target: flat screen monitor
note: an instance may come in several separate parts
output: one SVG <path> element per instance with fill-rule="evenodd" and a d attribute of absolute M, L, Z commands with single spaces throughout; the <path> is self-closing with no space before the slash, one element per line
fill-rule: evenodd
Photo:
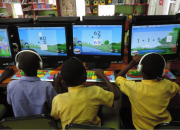
<path fill-rule="evenodd" d="M 129 55 L 129 63 L 132 59 L 132 56 L 136 54 L 144 56 L 146 53 L 154 52 L 163 55 L 166 60 L 177 60 L 179 56 L 179 51 L 178 47 L 179 43 L 179 33 L 180 23 L 177 21 L 172 21 L 170 22 L 158 22 L 144 23 L 134 23 L 130 24 L 130 42 L 128 51 Z"/>
<path fill-rule="evenodd" d="M 126 16 L 83 16 L 83 21 L 125 21 L 126 20 Z"/>
<path fill-rule="evenodd" d="M 34 23 L 33 18 L 0 18 L 0 24 L 3 25 L 1 24 L 8 25 L 21 24 L 33 23 L 33 21 Z"/>
<path fill-rule="evenodd" d="M 155 21 L 169 21 L 174 20 L 175 16 L 176 15 L 150 15 L 146 16 L 134 16 L 133 15 L 132 20 L 133 24 L 135 22 L 140 22 Z"/>
<path fill-rule="evenodd" d="M 37 17 L 37 22 L 40 23 L 66 23 L 80 21 L 80 17 L 39 17 L 38 19 Z"/>
<path fill-rule="evenodd" d="M 10 32 L 11 28 L 8 26 L 0 26 L 0 59 L 1 63 L 0 66 L 5 65 L 7 63 L 12 63 L 14 60 L 13 52 L 12 47 L 12 41 L 10 36 L 11 36 L 9 32 Z"/>
<path fill-rule="evenodd" d="M 21 50 L 30 49 L 34 49 L 42 58 L 44 63 L 45 62 L 50 62 L 54 61 L 55 62 L 62 61 L 66 60 L 68 56 L 68 52 L 67 50 L 68 46 L 67 33 L 67 25 L 65 24 L 38 24 L 34 25 L 18 25 L 17 28 L 19 36 L 19 41 L 21 46 Z"/>
<path fill-rule="evenodd" d="M 73 40 L 72 54 L 77 57 L 87 62 L 102 62 L 119 61 L 123 61 L 124 40 L 124 22 L 85 22 L 81 23 L 74 23 L 72 24 Z"/>

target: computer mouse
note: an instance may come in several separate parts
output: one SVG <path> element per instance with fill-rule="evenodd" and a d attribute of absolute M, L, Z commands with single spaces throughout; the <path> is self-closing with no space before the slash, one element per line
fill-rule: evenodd
<path fill-rule="evenodd" d="M 114 71 L 118 74 L 121 70 L 116 70 Z"/>
<path fill-rule="evenodd" d="M 171 69 L 170 71 L 176 76 L 180 76 L 180 71 L 179 71 L 175 69 Z"/>

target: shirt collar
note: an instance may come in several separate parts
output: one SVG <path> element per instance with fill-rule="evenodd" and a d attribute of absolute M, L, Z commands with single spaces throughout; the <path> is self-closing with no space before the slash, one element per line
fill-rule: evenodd
<path fill-rule="evenodd" d="M 68 86 L 68 91 L 72 91 L 79 90 L 85 87 L 82 85 L 77 85 L 79 86 L 69 87 Z"/>
<path fill-rule="evenodd" d="M 32 82 L 36 81 L 40 81 L 40 78 L 36 76 L 23 76 L 19 79 L 22 80 Z"/>

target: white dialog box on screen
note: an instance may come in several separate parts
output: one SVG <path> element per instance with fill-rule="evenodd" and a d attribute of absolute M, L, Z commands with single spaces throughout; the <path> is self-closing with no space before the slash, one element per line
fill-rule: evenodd
<path fill-rule="evenodd" d="M 48 50 L 47 45 L 48 44 L 41 44 L 40 47 L 41 45 L 41 50 Z"/>
<path fill-rule="evenodd" d="M 172 40 L 172 36 L 167 36 L 166 42 L 171 42 Z"/>
<path fill-rule="evenodd" d="M 39 33 L 39 37 L 42 37 L 42 33 L 40 31 Z"/>

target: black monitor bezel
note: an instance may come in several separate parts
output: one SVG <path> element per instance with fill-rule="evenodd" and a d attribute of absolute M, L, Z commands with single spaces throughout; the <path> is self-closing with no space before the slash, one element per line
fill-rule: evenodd
<path fill-rule="evenodd" d="M 164 21 L 173 21 L 175 17 L 175 15 L 150 15 L 146 16 L 133 16 L 132 19 L 132 23 L 143 22 L 149 22 Z"/>
<path fill-rule="evenodd" d="M 14 62 L 14 57 L 13 44 L 12 46 L 13 40 L 11 40 L 11 37 L 12 33 L 11 35 L 12 28 L 10 26 L 6 25 L 0 25 L 0 29 L 7 29 L 7 32 L 9 43 L 11 53 L 11 57 L 5 57 L 7 58 L 0 57 L 1 64 L 0 65 L 3 65 L 5 63 L 10 63 Z"/>
<path fill-rule="evenodd" d="M 92 21 L 90 22 L 75 22 L 71 24 L 71 31 L 72 29 L 71 34 L 72 32 L 71 36 L 72 34 L 71 45 L 71 52 L 72 56 L 74 56 L 80 58 L 82 61 L 87 62 L 97 62 L 95 63 L 104 62 L 119 61 L 123 61 L 124 57 L 124 43 L 125 27 L 125 22 L 121 21 L 102 21 L 104 22 L 100 21 Z M 122 41 L 121 48 L 121 56 L 117 56 L 101 55 L 75 55 L 73 52 L 73 25 L 122 25 L 122 39 L 121 43 Z"/>
<path fill-rule="evenodd" d="M 83 21 L 126 21 L 126 16 L 83 16 Z"/>
<path fill-rule="evenodd" d="M 162 22 L 162 21 L 160 22 L 147 22 L 137 23 L 139 22 L 135 23 L 130 23 L 129 30 L 129 37 L 128 52 L 128 63 L 132 60 L 131 51 L 131 44 L 132 30 L 132 26 L 136 25 L 134 26 L 149 25 L 163 25 L 167 24 L 165 25 L 170 24 L 180 24 L 180 22 L 178 21 L 166 21 Z M 164 60 L 179 59 L 179 51 L 180 37 L 179 38 L 177 41 L 178 45 L 177 43 L 177 53 L 175 54 L 171 54 L 161 55 L 166 59 Z M 180 33 L 179 34 L 180 36 Z"/>
<path fill-rule="evenodd" d="M 37 23 L 68 23 L 73 22 L 80 21 L 80 17 L 38 17 L 37 19 Z"/>
<path fill-rule="evenodd" d="M 18 44 L 20 45 L 19 33 L 18 32 L 18 27 L 65 27 L 66 39 L 66 40 L 67 56 L 41 56 L 42 60 L 47 62 L 51 62 L 51 61 L 55 62 L 58 61 L 56 62 L 60 61 L 64 61 L 68 59 L 69 57 L 69 50 L 68 52 L 69 48 L 69 37 L 68 39 L 69 34 L 68 30 L 67 27 L 68 29 L 68 24 L 64 24 L 66 23 L 62 24 L 28 24 L 16 25 L 16 31 L 18 35 Z M 21 48 L 20 46 L 20 50 L 22 50 Z"/>
<path fill-rule="evenodd" d="M 1 26 L 2 24 L 5 25 L 9 25 L 22 24 L 26 24 L 33 23 L 34 22 L 33 18 L 7 18 L 9 19 L 5 18 L 1 18 L 0 21 Z"/>

